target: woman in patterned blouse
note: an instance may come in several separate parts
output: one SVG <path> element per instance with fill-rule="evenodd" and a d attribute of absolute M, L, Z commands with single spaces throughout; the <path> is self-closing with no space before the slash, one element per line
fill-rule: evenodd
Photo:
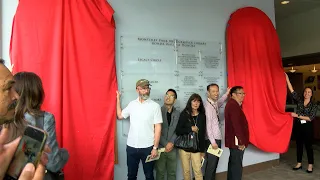
<path fill-rule="evenodd" d="M 311 173 L 313 172 L 313 167 L 314 161 L 312 144 L 313 138 L 313 129 L 312 122 L 315 118 L 317 109 L 317 104 L 312 101 L 313 92 L 311 88 L 307 87 L 304 89 L 303 98 L 301 98 L 294 90 L 286 73 L 286 78 L 287 84 L 289 89 L 292 94 L 293 99 L 297 102 L 297 108 L 296 113 L 292 113 L 292 117 L 295 117 L 294 125 L 296 129 L 294 133 L 295 133 L 297 150 L 297 165 L 292 170 L 297 170 L 302 169 L 302 165 L 303 145 L 304 144 L 306 148 L 308 160 L 308 167 L 306 172 Z"/>

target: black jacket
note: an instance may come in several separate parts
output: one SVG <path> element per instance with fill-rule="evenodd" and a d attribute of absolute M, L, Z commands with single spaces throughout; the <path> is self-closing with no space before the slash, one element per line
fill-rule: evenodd
<path fill-rule="evenodd" d="M 178 136 L 181 135 L 188 134 L 193 131 L 191 127 L 195 125 L 193 119 L 193 117 L 187 111 L 183 110 L 180 115 L 178 123 L 176 129 L 176 133 Z M 204 113 L 199 113 L 198 115 L 197 122 L 197 126 L 199 129 L 198 134 L 199 144 L 199 148 L 200 152 L 206 152 L 205 140 L 206 128 L 206 117 Z"/>

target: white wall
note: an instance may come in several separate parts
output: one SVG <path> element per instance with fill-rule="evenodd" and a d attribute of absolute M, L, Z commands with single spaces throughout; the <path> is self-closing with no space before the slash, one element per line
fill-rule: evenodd
<path fill-rule="evenodd" d="M 320 52 L 320 25 L 319 21 L 316 17 L 320 17 L 320 8 L 317 8 L 310 11 L 303 13 L 294 15 L 284 19 L 277 21 L 277 30 L 280 40 L 282 55 L 284 57 L 289 57 L 293 56 L 313 53 Z"/>
<path fill-rule="evenodd" d="M 217 41 L 221 42 L 225 45 L 225 28 L 230 14 L 237 9 L 246 6 L 253 6 L 259 8 L 265 12 L 271 19 L 274 23 L 274 1 L 258 0 L 192 0 L 137 0 L 133 1 L 123 0 L 109 0 L 115 11 L 115 19 L 117 27 L 116 31 L 117 41 L 120 39 L 120 35 L 127 34 L 156 37 L 166 37 L 171 38 L 196 40 Z M 9 59 L 9 48 L 12 19 L 16 9 L 18 0 L 3 0 L 1 8 L 2 31 L 1 35 L 2 43 L 1 41 L 2 58 Z M 123 134 L 121 121 L 117 121 L 119 164 L 115 166 L 115 180 L 119 180 L 126 179 L 127 172 L 126 159 L 126 138 Z M 278 154 L 262 152 L 253 147 L 249 147 L 246 151 L 244 157 L 244 164 L 245 166 L 280 158 Z M 227 170 L 228 159 L 229 151 L 226 149 L 219 163 L 218 172 L 222 172 Z M 144 179 L 142 167 L 139 170 L 139 179 Z M 181 167 L 179 164 L 178 169 L 178 179 L 182 179 L 181 172 Z M 117 52 L 120 53 L 119 45 L 116 46 Z"/>
<path fill-rule="evenodd" d="M 0 57 L 2 57 L 5 61 L 6 59 L 6 65 L 8 65 L 9 61 L 9 52 L 11 33 L 13 17 L 15 13 L 18 4 L 18 0 L 1 0 L 0 3 L 0 15 L 1 21 L 0 19 L 1 24 L 0 37 Z"/>

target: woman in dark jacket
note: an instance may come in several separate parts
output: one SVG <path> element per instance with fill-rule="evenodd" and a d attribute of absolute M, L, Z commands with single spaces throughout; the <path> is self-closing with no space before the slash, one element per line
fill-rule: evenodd
<path fill-rule="evenodd" d="M 201 162 L 206 150 L 205 147 L 206 122 L 205 110 L 204 107 L 203 102 L 200 95 L 196 94 L 192 94 L 187 103 L 185 109 L 181 112 L 179 120 L 176 129 L 176 133 L 178 136 L 188 134 L 193 131 L 197 134 L 199 142 L 199 147 L 198 151 L 194 152 L 186 152 L 185 150 L 179 149 L 179 153 L 182 165 L 184 180 L 191 180 L 190 171 L 190 159 L 192 164 L 192 168 L 195 176 L 195 180 L 203 180 L 203 176 L 201 170 Z"/>
<path fill-rule="evenodd" d="M 303 99 L 294 91 L 289 79 L 286 74 L 286 78 L 287 84 L 289 89 L 292 94 L 293 99 L 297 102 L 297 108 L 296 113 L 292 113 L 292 115 L 295 119 L 294 124 L 295 128 L 295 132 L 294 132 L 296 140 L 297 156 L 297 165 L 292 170 L 297 170 L 302 169 L 302 165 L 303 145 L 305 145 L 307 153 L 308 161 L 308 167 L 306 172 L 311 173 L 313 172 L 313 168 L 314 160 L 312 144 L 313 142 L 313 127 L 312 122 L 315 118 L 317 110 L 317 104 L 312 101 L 313 92 L 311 88 L 307 87 L 304 90 L 303 95 Z"/>

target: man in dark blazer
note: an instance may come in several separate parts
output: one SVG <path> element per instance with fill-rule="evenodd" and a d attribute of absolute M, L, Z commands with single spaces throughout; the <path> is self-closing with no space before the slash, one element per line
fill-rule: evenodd
<path fill-rule="evenodd" d="M 161 153 L 160 158 L 156 163 L 156 180 L 164 180 L 165 174 L 167 171 L 167 180 L 176 180 L 177 157 L 177 153 L 174 147 L 174 142 L 177 136 L 175 132 L 176 127 L 179 120 L 180 112 L 174 108 L 174 104 L 177 98 L 177 92 L 173 89 L 169 89 L 166 93 L 164 100 L 164 104 L 161 108 L 162 116 L 163 119 L 161 135 L 160 139 L 159 148 L 165 148 L 165 151 Z"/>
<path fill-rule="evenodd" d="M 226 105 L 225 110 L 225 146 L 229 148 L 230 152 L 229 160 L 228 165 L 228 169 L 227 180 L 242 180 L 242 165 L 244 150 L 248 146 L 249 140 L 249 136 L 248 125 L 246 117 L 242 109 L 242 103 L 245 97 L 245 93 L 242 86 L 234 86 L 230 91 L 231 98 Z"/>

